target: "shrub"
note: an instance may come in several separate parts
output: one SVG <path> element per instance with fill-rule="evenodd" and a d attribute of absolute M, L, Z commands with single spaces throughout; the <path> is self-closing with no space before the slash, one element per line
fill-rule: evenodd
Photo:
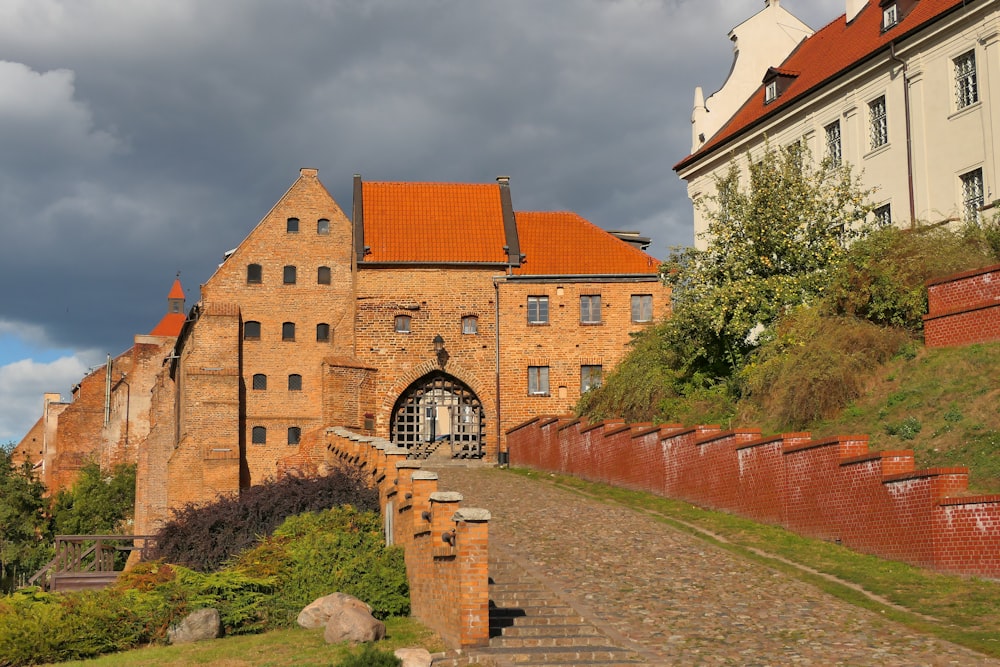
<path fill-rule="evenodd" d="M 393 652 L 385 651 L 375 648 L 372 644 L 366 643 L 357 651 L 342 660 L 337 667 L 399 667 L 403 663 Z"/>
<path fill-rule="evenodd" d="M 207 505 L 188 505 L 175 512 L 173 519 L 163 527 L 156 537 L 156 545 L 152 557 L 188 567 L 201 572 L 215 571 L 236 554 L 252 546 L 260 537 L 268 535 L 287 517 L 304 512 L 314 511 L 346 504 L 365 510 L 378 510 L 377 492 L 365 484 L 360 473 L 339 469 L 325 476 L 312 478 L 292 476 L 245 489 L 239 496 L 224 496 Z"/>

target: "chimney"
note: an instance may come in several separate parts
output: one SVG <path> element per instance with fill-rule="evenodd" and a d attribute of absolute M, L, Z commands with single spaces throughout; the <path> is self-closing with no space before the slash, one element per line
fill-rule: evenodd
<path fill-rule="evenodd" d="M 846 23 L 851 23 L 864 8 L 868 4 L 868 0 L 846 0 Z"/>

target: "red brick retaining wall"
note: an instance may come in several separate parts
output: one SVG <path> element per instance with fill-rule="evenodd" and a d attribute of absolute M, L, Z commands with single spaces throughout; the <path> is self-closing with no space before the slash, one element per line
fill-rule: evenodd
<path fill-rule="evenodd" d="M 928 313 L 924 318 L 925 344 L 929 347 L 953 346 L 1000 340 L 1000 264 L 928 281 Z"/>
<path fill-rule="evenodd" d="M 714 426 L 628 425 L 617 422 L 590 423 L 570 417 L 540 417 L 524 423 L 507 433 L 510 463 L 649 492 L 783 526 L 807 536 L 834 541 L 859 551 L 952 573 L 1000 577 L 1000 495 L 972 496 L 967 493 L 967 468 L 915 470 L 912 451 L 868 452 L 868 436 L 842 436 L 814 441 L 807 432 L 766 437 L 753 430 L 723 432 Z"/>

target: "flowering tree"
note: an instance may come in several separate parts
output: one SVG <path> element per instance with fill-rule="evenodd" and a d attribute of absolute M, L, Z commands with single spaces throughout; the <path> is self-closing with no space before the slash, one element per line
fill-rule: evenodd
<path fill-rule="evenodd" d="M 673 287 L 673 315 L 667 333 L 674 348 L 681 352 L 689 371 L 705 373 L 712 377 L 729 377 L 787 308 L 809 302 L 823 292 L 850 242 L 868 232 L 865 219 L 872 207 L 867 200 L 872 191 L 864 189 L 848 165 L 836 165 L 827 160 L 816 164 L 801 143 L 779 149 L 765 145 L 762 156 L 748 156 L 749 180 L 744 188 L 740 169 L 734 161 L 726 175 L 716 178 L 716 193 L 695 202 L 709 220 L 704 251 L 692 248 L 674 249 L 662 268 L 663 279 Z"/>

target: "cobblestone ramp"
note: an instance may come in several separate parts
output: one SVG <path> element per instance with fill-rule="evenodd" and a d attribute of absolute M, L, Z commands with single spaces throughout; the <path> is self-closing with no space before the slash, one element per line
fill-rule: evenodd
<path fill-rule="evenodd" d="M 746 560 L 673 528 L 646 514 L 570 492 L 505 471 L 485 468 L 438 468 L 442 488 L 462 492 L 465 505 L 490 509 L 492 631 L 491 647 L 434 663 L 443 667 L 460 664 L 529 665 L 877 665 L 889 667 L 970 665 L 1000 667 L 1000 661 L 915 631 L 833 597 L 808 584 L 753 561 Z"/>

